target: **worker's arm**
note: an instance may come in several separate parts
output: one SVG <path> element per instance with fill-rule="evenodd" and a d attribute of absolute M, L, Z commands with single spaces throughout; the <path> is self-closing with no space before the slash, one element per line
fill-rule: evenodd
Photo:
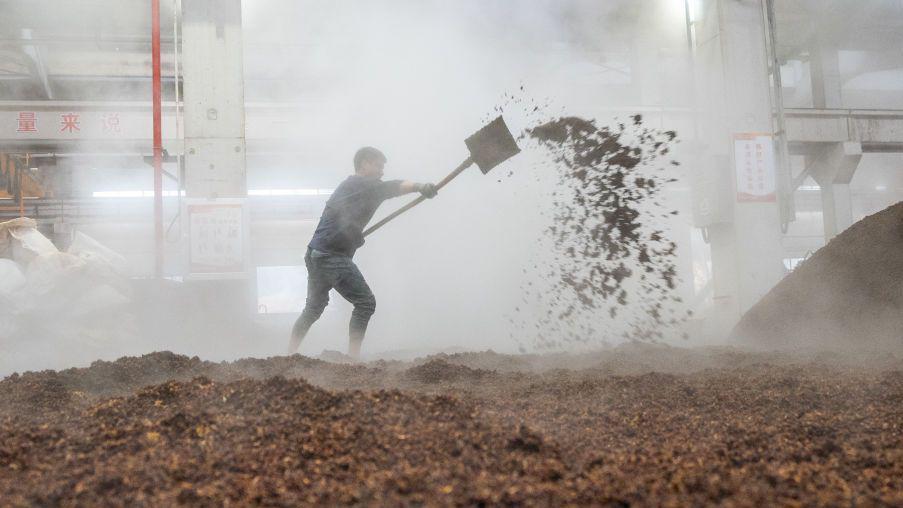
<path fill-rule="evenodd" d="M 435 197 L 437 194 L 437 190 L 435 185 L 431 183 L 417 183 L 410 181 L 403 181 L 400 186 L 401 193 L 406 194 L 416 192 L 421 193 L 424 197 L 431 198 Z"/>

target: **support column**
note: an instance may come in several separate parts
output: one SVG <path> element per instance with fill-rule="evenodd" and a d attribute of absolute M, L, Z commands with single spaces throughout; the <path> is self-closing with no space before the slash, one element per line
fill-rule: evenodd
<path fill-rule="evenodd" d="M 838 109 L 843 107 L 842 98 L 842 81 L 839 66 L 839 54 L 837 48 L 824 41 L 815 41 L 812 46 L 810 52 L 811 88 L 812 86 L 813 107 L 819 109 Z"/>
<path fill-rule="evenodd" d="M 860 142 L 844 142 L 831 144 L 814 149 L 812 156 L 817 158 L 812 171 L 812 175 L 821 188 L 821 195 L 825 242 L 829 241 L 853 223 L 850 189 L 849 185 L 862 158 L 862 147 Z"/>
<path fill-rule="evenodd" d="M 182 209 L 182 229 L 188 237 L 185 247 L 186 282 L 184 289 L 203 311 L 200 315 L 185 318 L 188 327 L 197 334 L 218 337 L 224 340 L 244 340 L 250 336 L 251 315 L 257 309 L 253 298 L 254 277 L 250 262 L 249 220 L 246 202 L 247 195 L 242 25 L 240 0 L 192 0 L 182 2 L 182 64 L 184 112 L 184 184 L 186 195 Z"/>
<path fill-rule="evenodd" d="M 833 238 L 838 232 L 836 217 L 834 186 L 830 184 L 820 185 L 820 192 L 822 208 L 823 228 L 823 232 L 826 242 Z"/>
<path fill-rule="evenodd" d="M 842 232 L 851 226 L 853 221 L 851 192 L 849 183 L 843 184 L 834 184 L 833 187 L 835 203 L 835 222 L 838 233 Z"/>
<path fill-rule="evenodd" d="M 243 198 L 247 196 L 245 158 L 245 119 L 244 115 L 241 7 L 241 0 L 192 0 L 183 3 L 182 62 L 184 86 L 184 113 L 186 192 L 188 197 L 209 198 Z"/>
<path fill-rule="evenodd" d="M 249 225 L 245 199 L 247 195 L 242 29 L 240 0 L 192 0 L 182 3 L 182 50 L 185 145 L 184 171 L 186 199 L 182 211 L 183 230 L 188 234 L 186 252 L 188 276 L 207 279 L 246 279 L 249 262 Z"/>
<path fill-rule="evenodd" d="M 850 191 L 849 184 L 840 184 L 826 183 L 820 185 L 825 241 L 827 242 L 842 232 L 853 223 Z"/>
<path fill-rule="evenodd" d="M 714 179 L 709 191 L 698 198 L 710 203 L 720 202 L 720 208 L 697 226 L 706 228 L 711 247 L 713 274 L 714 305 L 709 327 L 712 332 L 723 335 L 730 330 L 742 314 L 770 290 L 784 276 L 780 210 L 776 198 L 766 198 L 760 201 L 747 201 L 738 194 L 734 140 L 736 135 L 758 133 L 769 134 L 774 132 L 763 0 L 740 2 L 732 0 L 702 0 L 701 5 L 702 16 L 698 30 L 697 62 L 702 79 L 698 80 L 702 97 L 703 137 L 709 146 L 703 155 L 703 165 L 712 168 Z M 776 165 L 782 159 L 773 156 Z"/>

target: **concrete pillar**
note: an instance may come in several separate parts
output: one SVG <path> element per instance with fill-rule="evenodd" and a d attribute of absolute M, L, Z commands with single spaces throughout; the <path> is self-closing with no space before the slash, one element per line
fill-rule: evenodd
<path fill-rule="evenodd" d="M 244 199 L 247 195 L 241 0 L 191 0 L 182 2 L 182 58 L 184 102 L 184 185 L 187 197 L 182 208 L 182 232 L 189 238 L 184 242 L 185 278 L 184 292 L 191 295 L 190 300 L 202 305 L 200 315 L 186 318 L 186 325 L 200 335 L 220 336 L 244 334 L 256 305 L 253 301 L 253 272 L 250 268 L 249 223 Z"/>
<path fill-rule="evenodd" d="M 182 62 L 184 87 L 185 185 L 188 197 L 209 198 L 241 198 L 247 196 L 245 160 L 245 119 L 244 115 L 241 4 L 240 0 L 192 0 L 182 3 Z"/>
<path fill-rule="evenodd" d="M 838 234 L 842 232 L 853 223 L 850 191 L 849 184 L 838 184 L 826 183 L 820 187 L 823 215 L 824 232 L 825 242 L 829 241 Z"/>
<path fill-rule="evenodd" d="M 815 149 L 812 156 L 817 158 L 813 166 L 812 175 L 821 188 L 821 194 L 825 241 L 828 241 L 851 225 L 853 221 L 850 190 L 849 185 L 862 157 L 862 147 L 860 142 L 834 143 Z"/>
<path fill-rule="evenodd" d="M 824 41 L 817 41 L 811 46 L 810 53 L 811 85 L 812 89 L 813 107 L 820 109 L 838 109 L 843 107 L 842 96 L 842 81 L 839 66 L 839 53 L 836 47 Z"/>
<path fill-rule="evenodd" d="M 727 199 L 708 198 L 709 202 L 722 202 L 722 209 L 710 215 L 710 221 L 696 225 L 707 228 L 711 248 L 713 274 L 714 306 L 710 328 L 715 333 L 727 333 L 738 320 L 740 316 L 770 290 L 784 276 L 780 210 L 777 201 L 743 202 L 738 200 L 735 172 L 734 135 L 746 133 L 773 133 L 772 109 L 762 0 L 739 2 L 732 0 L 702 0 L 701 5 L 701 19 L 697 34 L 697 64 L 700 77 L 703 135 L 708 147 L 704 154 L 704 165 L 713 168 L 717 180 L 711 190 L 727 189 Z"/>
<path fill-rule="evenodd" d="M 833 189 L 835 204 L 835 222 L 838 233 L 842 232 L 853 224 L 852 202 L 850 186 L 847 182 L 846 184 L 834 184 Z"/>
<path fill-rule="evenodd" d="M 834 186 L 830 184 L 820 186 L 820 193 L 822 206 L 823 232 L 826 242 L 835 236 L 838 231 L 835 210 L 835 201 Z"/>

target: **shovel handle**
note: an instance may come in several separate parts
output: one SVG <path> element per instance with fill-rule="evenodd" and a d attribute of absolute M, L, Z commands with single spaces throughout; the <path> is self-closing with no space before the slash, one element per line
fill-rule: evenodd
<path fill-rule="evenodd" d="M 381 220 L 372 226 L 366 229 L 363 233 L 364 237 L 372 233 L 393 219 L 427 199 L 425 196 L 420 196 Z M 469 157 L 435 186 L 438 191 L 475 162 Z"/>

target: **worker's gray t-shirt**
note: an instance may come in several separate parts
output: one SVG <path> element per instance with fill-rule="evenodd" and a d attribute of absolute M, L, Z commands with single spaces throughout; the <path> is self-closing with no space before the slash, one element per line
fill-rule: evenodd
<path fill-rule="evenodd" d="M 368 177 L 357 175 L 351 175 L 337 187 L 329 199 L 310 243 L 308 247 L 322 252 L 352 257 L 357 249 L 364 244 L 363 229 L 372 218 L 379 205 L 385 200 L 402 194 L 401 180 L 383 181 L 377 177 Z"/>

